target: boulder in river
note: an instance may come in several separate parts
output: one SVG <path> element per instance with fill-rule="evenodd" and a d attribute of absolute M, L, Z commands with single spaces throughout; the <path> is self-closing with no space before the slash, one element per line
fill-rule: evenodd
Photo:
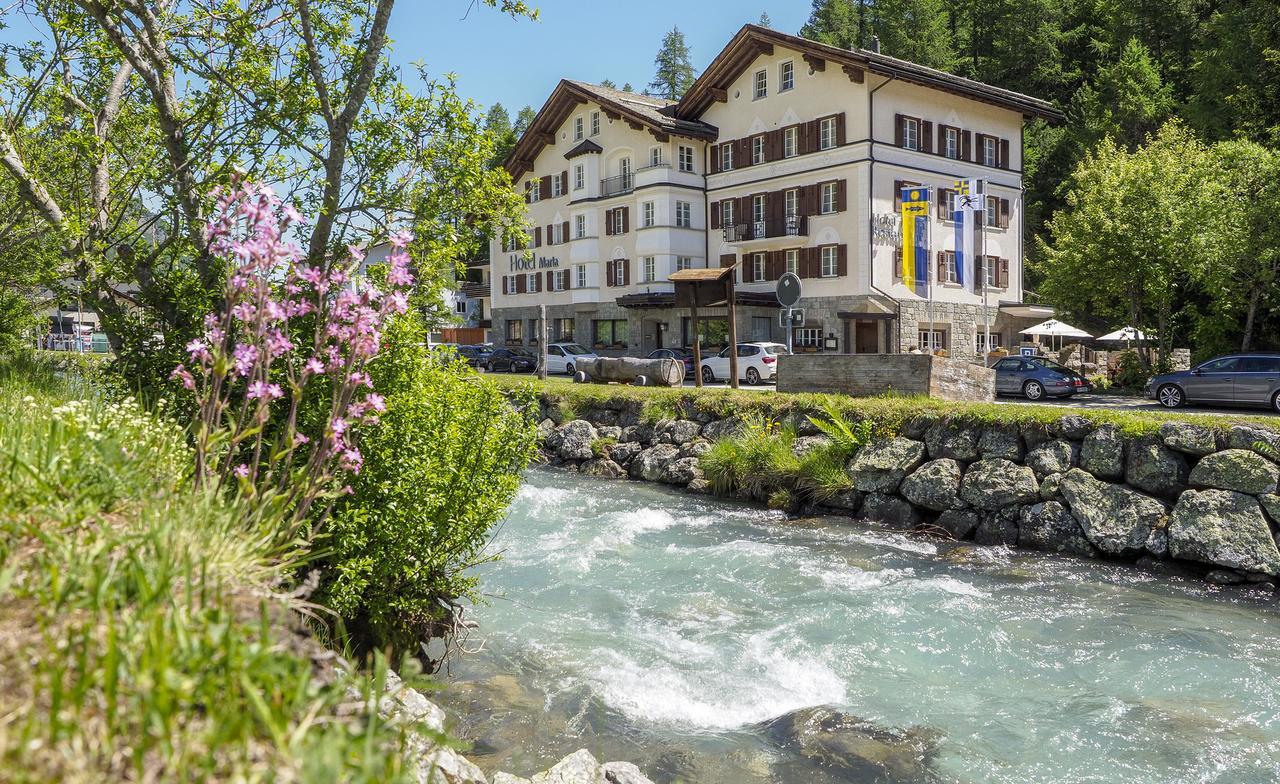
<path fill-rule="evenodd" d="M 649 481 L 659 481 L 667 464 L 679 458 L 679 448 L 671 444 L 659 444 L 639 452 L 630 462 L 628 468 L 630 476 L 634 478 L 639 478 Z"/>
<path fill-rule="evenodd" d="M 996 511 L 990 511 L 983 515 L 980 523 L 974 533 L 974 542 L 985 545 L 1003 545 L 1012 546 L 1017 544 L 1019 537 L 1019 525 L 1020 507 L 1010 506 Z"/>
<path fill-rule="evenodd" d="M 1160 501 L 1123 486 L 1100 481 L 1083 470 L 1073 469 L 1061 478 L 1060 491 L 1075 518 L 1081 525 L 1089 541 L 1103 553 L 1120 556 L 1135 556 L 1145 551 L 1153 530 L 1162 528 L 1167 509 Z"/>
<path fill-rule="evenodd" d="M 625 466 L 630 462 L 633 457 L 643 450 L 643 444 L 636 442 L 621 442 L 611 445 L 608 449 L 608 455 L 612 460 L 620 465 Z"/>
<path fill-rule="evenodd" d="M 606 478 L 623 478 L 628 474 L 623 467 L 609 458 L 596 458 L 584 462 L 580 467 L 581 474 Z"/>
<path fill-rule="evenodd" d="M 955 509 L 945 511 L 936 519 L 934 524 L 948 533 L 956 540 L 963 540 L 971 537 L 982 520 L 978 513 L 970 509 Z"/>
<path fill-rule="evenodd" d="M 1184 492 L 1175 507 L 1168 526 L 1169 551 L 1173 557 L 1198 561 L 1247 572 L 1254 572 L 1272 576 L 1280 575 L 1280 553 L 1257 499 L 1242 493 L 1225 490 L 1207 490 Z"/>
<path fill-rule="evenodd" d="M 1097 551 L 1089 541 L 1082 527 L 1065 505 L 1057 501 L 1048 501 L 1022 508 L 1018 528 L 1018 543 L 1021 547 L 1049 552 L 1068 553 L 1089 557 L 1096 557 Z"/>
<path fill-rule="evenodd" d="M 900 488 L 900 494 L 916 506 L 936 511 L 942 511 L 965 506 L 958 496 L 962 477 L 962 470 L 959 462 L 949 457 L 927 461 L 902 481 Z"/>
<path fill-rule="evenodd" d="M 1118 427 L 1112 424 L 1103 424 L 1084 438 L 1079 458 L 1080 466 L 1086 471 L 1101 479 L 1116 480 L 1123 478 L 1125 470 L 1125 444 Z"/>
<path fill-rule="evenodd" d="M 939 733 L 925 728 L 914 727 L 906 730 L 888 730 L 829 707 L 811 707 L 794 711 L 764 723 L 760 728 L 764 735 L 782 748 L 794 752 L 823 766 L 840 772 L 840 776 L 851 781 L 907 781 L 928 779 L 929 763 L 939 740 Z"/>
<path fill-rule="evenodd" d="M 861 512 L 861 516 L 865 519 L 875 521 L 894 528 L 911 528 L 920 522 L 920 514 L 916 508 L 906 501 L 899 497 L 882 493 L 869 493 L 864 499 Z"/>
<path fill-rule="evenodd" d="M 848 472 L 856 489 L 865 492 L 891 493 L 897 490 L 903 479 L 924 461 L 925 447 L 919 442 L 899 437 L 870 442 L 860 449 L 848 466 Z"/>
<path fill-rule="evenodd" d="M 1229 449 L 1205 456 L 1191 472 L 1189 482 L 1197 488 L 1210 488 L 1235 491 L 1253 495 L 1274 494 L 1280 481 L 1280 467 L 1255 452 L 1241 449 Z"/>
<path fill-rule="evenodd" d="M 698 479 L 703 479 L 703 473 L 699 466 L 699 460 L 695 457 L 681 457 L 667 463 L 662 469 L 658 480 L 667 484 L 686 485 Z"/>
<path fill-rule="evenodd" d="M 586 460 L 594 457 L 592 445 L 598 437 L 595 427 L 586 420 L 576 419 L 557 427 L 548 439 L 547 446 L 560 458 L 566 460 Z"/>
<path fill-rule="evenodd" d="M 995 510 L 1014 505 L 1033 503 L 1039 499 L 1039 485 L 1032 469 L 1003 459 L 989 459 L 975 462 L 970 466 L 961 483 L 960 498 L 978 509 Z"/>
<path fill-rule="evenodd" d="M 1156 438 L 1148 437 L 1132 442 L 1128 449 L 1125 478 L 1129 485 L 1157 496 L 1175 500 L 1187 484 L 1189 473 L 1188 463 L 1182 454 L 1172 451 Z"/>

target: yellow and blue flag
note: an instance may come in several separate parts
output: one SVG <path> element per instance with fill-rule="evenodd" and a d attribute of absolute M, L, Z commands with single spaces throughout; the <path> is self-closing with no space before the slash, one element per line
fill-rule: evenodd
<path fill-rule="evenodd" d="M 905 285 L 918 296 L 927 296 L 929 283 L 929 217 L 930 187 L 915 186 L 903 188 L 901 192 L 902 232 L 902 278 Z"/>

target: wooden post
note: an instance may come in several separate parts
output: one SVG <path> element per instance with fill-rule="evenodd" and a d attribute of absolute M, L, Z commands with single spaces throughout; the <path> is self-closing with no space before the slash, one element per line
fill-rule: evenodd
<path fill-rule="evenodd" d="M 703 384 L 701 369 L 701 358 L 699 324 L 698 308 L 697 308 L 696 293 L 693 302 L 690 308 L 694 366 L 695 378 L 695 386 L 701 388 Z"/>
<path fill-rule="evenodd" d="M 737 342 L 735 275 L 731 274 L 727 277 L 726 286 L 727 290 L 729 342 L 730 346 L 730 388 L 739 389 Z"/>
<path fill-rule="evenodd" d="M 546 381 L 547 377 L 547 359 L 548 355 L 547 346 L 548 327 L 546 320 L 546 305 L 542 303 L 539 307 L 539 322 L 538 331 L 539 353 L 539 368 L 538 372 L 540 380 Z"/>

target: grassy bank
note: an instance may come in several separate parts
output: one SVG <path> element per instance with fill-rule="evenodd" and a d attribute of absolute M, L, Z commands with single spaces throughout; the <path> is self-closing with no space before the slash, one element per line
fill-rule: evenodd
<path fill-rule="evenodd" d="M 311 638 L 300 618 L 312 609 L 288 579 L 304 553 L 295 542 L 282 541 L 272 520 L 255 519 L 232 504 L 189 489 L 189 457 L 180 427 L 128 401 L 108 402 L 46 366 L 0 366 L 0 662 L 0 781 L 408 781 L 402 730 L 389 726 L 368 710 L 371 695 L 381 692 L 379 676 L 350 675 L 333 666 L 333 655 Z"/>
<path fill-rule="evenodd" d="M 1233 417 L 1180 411 L 1158 412 L 1088 409 L 1059 406 L 951 402 L 920 396 L 886 396 L 859 398 L 842 395 L 735 390 L 727 388 L 680 388 L 638 387 L 614 384 L 575 384 L 568 378 L 548 378 L 544 383 L 535 377 L 492 375 L 494 381 L 508 390 L 530 387 L 558 404 L 567 415 L 599 406 L 608 401 L 627 401 L 641 407 L 643 418 L 648 421 L 674 417 L 697 410 L 718 418 L 753 415 L 779 420 L 826 411 L 836 411 L 851 421 L 870 420 L 884 430 L 895 431 L 917 416 L 950 416 L 980 424 L 1005 423 L 1015 424 L 1052 423 L 1068 415 L 1078 415 L 1098 424 L 1115 424 L 1125 435 L 1138 436 L 1156 431 L 1166 421 L 1189 421 L 1218 429 L 1236 423 L 1278 430 L 1276 419 L 1250 415 L 1246 408 Z"/>

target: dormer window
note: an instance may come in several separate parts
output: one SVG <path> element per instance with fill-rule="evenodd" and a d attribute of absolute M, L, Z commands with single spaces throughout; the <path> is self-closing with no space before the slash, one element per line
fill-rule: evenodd
<path fill-rule="evenodd" d="M 591 118 L 591 128 L 590 133 L 592 137 L 599 135 L 601 124 L 600 111 L 593 111 L 590 116 Z"/>
<path fill-rule="evenodd" d="M 574 117 L 574 140 L 579 141 L 583 139 L 584 135 L 584 121 L 582 117 Z"/>
<path fill-rule="evenodd" d="M 758 100 L 767 97 L 767 70 L 760 70 L 755 73 L 754 82 L 754 99 Z"/>

